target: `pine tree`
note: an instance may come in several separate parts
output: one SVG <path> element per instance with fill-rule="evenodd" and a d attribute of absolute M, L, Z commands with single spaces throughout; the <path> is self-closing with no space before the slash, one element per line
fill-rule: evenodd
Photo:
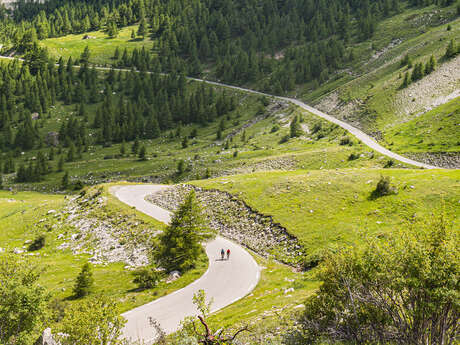
<path fill-rule="evenodd" d="M 62 155 L 61 155 L 59 160 L 58 163 L 57 171 L 60 172 L 62 172 L 64 167 L 64 159 Z"/>
<path fill-rule="evenodd" d="M 90 54 L 89 46 L 87 45 L 84 49 L 84 50 L 80 57 L 80 62 L 81 64 L 85 64 L 89 62 Z"/>
<path fill-rule="evenodd" d="M 71 143 L 70 141 L 69 149 L 67 155 L 67 159 L 66 157 L 67 162 L 73 162 L 75 159 L 75 146 L 72 141 Z"/>
<path fill-rule="evenodd" d="M 63 176 L 61 182 L 61 188 L 63 189 L 67 189 L 69 186 L 69 175 L 67 171 L 66 171 Z"/>
<path fill-rule="evenodd" d="M 290 127 L 290 137 L 293 138 L 298 137 L 302 134 L 302 130 L 300 125 L 298 116 L 295 116 L 291 122 Z"/>
<path fill-rule="evenodd" d="M 137 33 L 140 36 L 144 39 L 147 32 L 146 24 L 145 19 L 146 18 L 142 18 L 139 25 Z"/>
<path fill-rule="evenodd" d="M 93 286 L 94 282 L 93 274 L 91 265 L 89 263 L 85 263 L 87 264 L 84 264 L 81 271 L 77 277 L 73 290 L 74 296 L 78 298 L 84 297 L 90 293 Z"/>
<path fill-rule="evenodd" d="M 123 157 L 126 153 L 125 141 L 123 139 L 123 141 L 120 148 L 120 153 Z"/>
<path fill-rule="evenodd" d="M 155 256 L 162 266 L 166 268 L 168 271 L 177 270 L 184 272 L 193 267 L 197 259 L 203 251 L 201 243 L 214 237 L 214 233 L 209 229 L 199 203 L 198 202 L 194 190 L 192 190 L 174 214 L 171 223 L 163 233 L 160 238 L 160 243 L 159 248 Z"/>
<path fill-rule="evenodd" d="M 188 146 L 188 140 L 187 136 L 184 136 L 183 140 L 182 141 L 182 148 L 187 148 Z"/>
<path fill-rule="evenodd" d="M 406 88 L 410 83 L 411 82 L 409 72 L 406 72 L 404 78 L 403 82 L 401 86 L 401 88 Z"/>
<path fill-rule="evenodd" d="M 177 168 L 177 173 L 179 176 L 183 174 L 185 171 L 185 162 L 182 160 L 181 159 L 178 163 Z"/>
<path fill-rule="evenodd" d="M 147 159 L 146 154 L 146 149 L 145 145 L 142 145 L 140 148 L 138 158 L 139 156 L 139 160 L 144 161 L 148 160 Z"/>
<path fill-rule="evenodd" d="M 137 154 L 138 153 L 140 144 L 138 139 L 136 138 L 134 142 L 131 147 L 131 151 L 133 154 Z"/>
<path fill-rule="evenodd" d="M 449 43 L 446 49 L 445 55 L 445 58 L 449 59 L 453 57 L 457 54 L 457 49 L 455 45 L 453 38 Z"/>

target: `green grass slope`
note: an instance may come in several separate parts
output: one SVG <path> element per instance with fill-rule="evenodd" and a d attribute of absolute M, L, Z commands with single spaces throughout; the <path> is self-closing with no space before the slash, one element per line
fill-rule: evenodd
<path fill-rule="evenodd" d="M 152 50 L 154 42 L 147 36 L 143 39 L 139 38 L 131 39 L 131 33 L 134 29 L 135 34 L 138 29 L 138 25 L 123 27 L 119 31 L 117 37 L 111 38 L 103 31 L 92 31 L 85 34 L 81 34 L 69 35 L 61 37 L 45 39 L 40 42 L 41 45 L 47 48 L 51 56 L 57 59 L 61 57 L 65 59 L 72 57 L 73 60 L 78 59 L 87 45 L 91 53 L 89 62 L 98 65 L 110 65 L 114 62 L 113 58 L 116 48 L 119 47 L 121 55 L 125 48 L 129 51 L 135 48 L 139 49 L 143 47 L 147 50 Z M 82 39 L 86 35 L 90 37 L 89 39 Z"/>
<path fill-rule="evenodd" d="M 391 148 L 404 153 L 419 152 L 451 152 L 460 152 L 460 97 L 455 99 L 405 123 L 394 127 L 390 130 L 386 132 L 385 139 Z"/>
<path fill-rule="evenodd" d="M 65 234 L 72 231 L 62 216 L 56 217 L 56 214 L 65 214 L 66 198 L 61 195 L 43 194 L 32 192 L 25 192 L 13 193 L 5 191 L 0 191 L 0 247 L 5 252 L 23 251 L 15 255 L 27 256 L 32 263 L 44 268 L 40 282 L 47 290 L 52 298 L 61 301 L 78 304 L 78 300 L 72 300 L 72 289 L 76 278 L 81 269 L 82 265 L 88 261 L 90 255 L 86 254 L 74 255 L 70 249 L 58 249 L 65 239 L 59 239 L 59 234 Z M 154 289 L 139 291 L 134 283 L 131 270 L 127 269 L 123 262 L 118 262 L 100 265 L 94 265 L 94 286 L 93 293 L 110 296 L 120 303 L 121 309 L 125 311 L 148 302 L 185 286 L 203 274 L 207 267 L 207 261 L 204 257 L 196 268 L 186 273 L 179 279 L 169 284 L 162 282 Z M 98 212 L 98 216 L 102 219 L 110 217 L 127 217 L 133 221 L 145 222 L 154 229 L 162 228 L 164 225 L 143 214 L 132 209 L 119 201 L 108 193 L 108 185 L 102 195 L 108 199 L 107 206 Z M 41 234 L 45 234 L 46 238 L 46 244 L 42 249 L 30 252 L 27 250 L 28 244 Z"/>
<path fill-rule="evenodd" d="M 207 188 L 215 188 L 227 191 L 237 196 L 262 213 L 268 214 L 301 240 L 308 253 L 313 254 L 329 248 L 336 249 L 346 244 L 350 245 L 359 244 L 367 234 L 386 234 L 412 220 L 425 217 L 443 210 L 453 218 L 457 217 L 460 199 L 460 172 L 439 170 L 427 171 L 390 169 L 386 170 L 374 169 L 340 169 L 342 170 L 281 172 L 259 173 L 226 177 L 210 180 L 193 182 L 193 184 Z M 397 194 L 373 199 L 371 194 L 382 175 L 391 177 L 391 183 L 399 189 Z M 457 225 L 460 219 L 455 219 Z"/>

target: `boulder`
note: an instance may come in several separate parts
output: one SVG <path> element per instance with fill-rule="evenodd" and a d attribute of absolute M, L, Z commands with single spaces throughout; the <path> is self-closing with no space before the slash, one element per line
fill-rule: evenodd
<path fill-rule="evenodd" d="M 59 344 L 53 337 L 51 330 L 51 328 L 46 328 L 43 332 L 42 334 L 35 343 L 35 345 L 59 345 Z"/>

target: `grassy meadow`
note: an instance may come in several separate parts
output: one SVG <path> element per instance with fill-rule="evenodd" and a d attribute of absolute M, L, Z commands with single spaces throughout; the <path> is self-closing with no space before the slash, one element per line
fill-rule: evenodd
<path fill-rule="evenodd" d="M 53 299 L 66 303 L 74 303 L 72 289 L 76 278 L 82 267 L 88 260 L 91 255 L 85 254 L 74 255 L 70 249 L 58 249 L 64 240 L 58 238 L 59 234 L 73 233 L 73 229 L 66 224 L 63 209 L 67 205 L 66 196 L 31 192 L 13 193 L 6 191 L 0 191 L 0 246 L 6 253 L 19 249 L 24 253 L 14 254 L 28 257 L 31 262 L 44 269 L 39 283 L 47 288 Z M 123 312 L 170 293 L 187 285 L 202 275 L 207 268 L 207 258 L 203 257 L 196 268 L 186 273 L 179 279 L 169 284 L 162 282 L 154 289 L 139 291 L 134 283 L 131 271 L 125 268 L 125 263 L 119 262 L 93 266 L 94 274 L 94 286 L 93 293 L 110 296 L 119 302 Z M 105 186 L 103 195 L 107 200 L 107 206 L 96 216 L 103 217 L 108 217 L 112 215 L 132 217 L 146 222 L 154 229 L 161 229 L 164 225 L 120 202 L 108 192 L 109 186 Z M 42 249 L 30 252 L 27 250 L 28 244 L 41 234 L 45 234 L 46 238 L 46 244 Z"/>
<path fill-rule="evenodd" d="M 74 60 L 79 58 L 87 45 L 91 53 L 89 62 L 98 65 L 111 65 L 113 62 L 113 58 L 116 48 L 119 47 L 121 55 L 125 48 L 129 51 L 135 48 L 139 49 L 143 47 L 147 50 L 153 50 L 154 43 L 147 35 L 143 40 L 141 37 L 131 38 L 131 34 L 133 30 L 137 34 L 138 25 L 133 25 L 119 29 L 117 37 L 111 38 L 102 30 L 89 32 L 82 34 L 74 34 L 61 37 L 45 39 L 40 42 L 41 45 L 47 48 L 51 56 L 57 59 L 61 57 L 67 60 L 70 56 Z M 90 39 L 83 39 L 84 35 L 89 35 Z"/>
<path fill-rule="evenodd" d="M 386 235 L 398 227 L 402 227 L 415 220 L 444 212 L 458 225 L 458 216 L 460 197 L 460 171 L 443 170 L 361 169 L 340 169 L 338 170 L 302 170 L 291 172 L 262 172 L 251 174 L 224 177 L 212 180 L 196 181 L 192 184 L 207 188 L 215 188 L 232 193 L 260 212 L 270 215 L 301 241 L 309 254 L 318 254 L 327 249 L 335 250 L 344 245 L 357 245 L 368 234 Z M 390 176 L 392 185 L 398 188 L 398 194 L 374 198 L 370 196 L 381 176 Z"/>

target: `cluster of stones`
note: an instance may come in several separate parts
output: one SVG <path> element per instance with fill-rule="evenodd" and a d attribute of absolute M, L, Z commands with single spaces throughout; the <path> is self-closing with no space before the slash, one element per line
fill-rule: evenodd
<path fill-rule="evenodd" d="M 177 185 L 146 197 L 147 200 L 163 208 L 174 211 L 193 187 L 196 191 L 197 197 L 201 204 L 205 215 L 211 228 L 220 234 L 241 244 L 265 257 L 273 257 L 278 260 L 290 264 L 297 264 L 299 259 L 304 256 L 303 248 L 295 237 L 288 233 L 286 229 L 273 221 L 270 217 L 257 212 L 240 200 L 228 193 L 216 190 L 210 190 L 188 185 Z"/>
<path fill-rule="evenodd" d="M 91 255 L 89 261 L 95 264 L 106 264 L 114 262 L 126 262 L 126 268 L 131 268 L 148 265 L 149 261 L 149 243 L 148 239 L 154 237 L 158 232 L 146 233 L 150 230 L 140 224 L 140 220 L 133 220 L 130 216 L 107 214 L 103 209 L 106 203 L 105 197 L 95 194 L 94 195 L 72 198 L 59 216 L 73 230 L 57 235 L 58 240 L 64 240 L 59 249 L 70 249 L 74 255 L 85 253 Z"/>

